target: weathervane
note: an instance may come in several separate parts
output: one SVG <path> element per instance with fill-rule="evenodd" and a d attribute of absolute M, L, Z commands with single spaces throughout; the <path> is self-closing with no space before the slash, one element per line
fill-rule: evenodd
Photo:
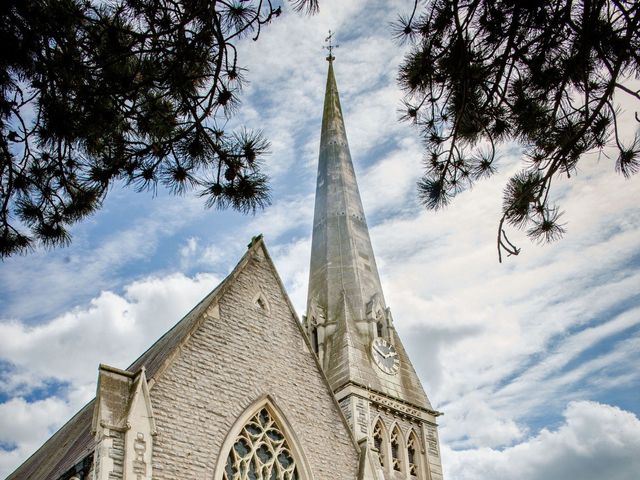
<path fill-rule="evenodd" d="M 333 49 L 339 47 L 339 45 L 333 45 L 332 43 L 334 34 L 335 33 L 330 30 L 329 31 L 329 35 L 326 37 L 325 42 L 327 42 L 329 46 L 322 47 L 329 51 L 329 55 L 325 59 L 330 62 L 334 60 L 335 58 L 332 54 Z"/>

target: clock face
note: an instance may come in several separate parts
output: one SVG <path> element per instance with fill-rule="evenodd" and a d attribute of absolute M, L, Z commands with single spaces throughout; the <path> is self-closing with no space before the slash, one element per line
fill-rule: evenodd
<path fill-rule="evenodd" d="M 379 368 L 384 372 L 388 374 L 396 374 L 398 371 L 400 362 L 399 359 L 398 354 L 393 345 L 383 338 L 378 337 L 373 340 L 371 344 L 371 353 L 374 361 Z"/>

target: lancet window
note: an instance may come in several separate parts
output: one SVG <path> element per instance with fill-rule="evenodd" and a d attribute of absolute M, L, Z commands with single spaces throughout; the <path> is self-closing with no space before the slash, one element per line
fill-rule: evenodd
<path fill-rule="evenodd" d="M 400 433 L 397 427 L 395 427 L 392 432 L 390 442 L 391 447 L 392 465 L 393 470 L 402 471 L 402 464 L 400 456 Z"/>
<path fill-rule="evenodd" d="M 229 453 L 223 475 L 223 480 L 299 480 L 300 476 L 292 454 L 284 435 L 274 419 L 266 408 L 262 408 L 242 429 Z"/>
<path fill-rule="evenodd" d="M 385 466 L 385 461 L 386 447 L 384 439 L 384 433 L 382 425 L 380 421 L 378 421 L 375 426 L 373 432 L 373 439 L 374 447 L 379 453 L 379 457 L 382 468 Z"/>
<path fill-rule="evenodd" d="M 378 337 L 382 337 L 383 335 L 383 325 L 382 320 L 379 319 L 376 324 L 377 330 L 377 335 Z"/>
<path fill-rule="evenodd" d="M 411 432 L 409 439 L 407 443 L 408 463 L 408 467 L 409 475 L 416 477 L 418 476 L 419 466 L 419 444 L 414 432 Z"/>
<path fill-rule="evenodd" d="M 384 335 L 384 327 L 385 319 L 384 314 L 382 310 L 378 310 L 375 316 L 376 322 L 376 332 L 378 337 L 383 337 Z"/>

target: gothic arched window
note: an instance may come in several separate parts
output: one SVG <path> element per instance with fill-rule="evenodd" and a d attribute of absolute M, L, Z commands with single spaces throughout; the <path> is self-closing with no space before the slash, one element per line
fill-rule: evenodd
<path fill-rule="evenodd" d="M 378 337 L 382 337 L 383 335 L 383 325 L 382 320 L 378 320 L 376 325 L 377 329 L 377 335 Z"/>
<path fill-rule="evenodd" d="M 373 437 L 374 448 L 378 451 L 381 465 L 384 469 L 385 463 L 385 459 L 386 447 L 384 437 L 384 432 L 381 421 L 379 419 L 374 428 L 372 437 Z"/>
<path fill-rule="evenodd" d="M 376 333 L 378 337 L 383 337 L 384 335 L 385 316 L 382 310 L 378 309 L 376 315 L 375 313 L 376 325 Z"/>
<path fill-rule="evenodd" d="M 402 471 L 402 462 L 400 457 L 401 453 L 400 443 L 401 439 L 401 434 L 397 426 L 393 429 L 390 440 L 392 461 L 392 469 L 398 471 Z"/>
<path fill-rule="evenodd" d="M 292 454 L 284 435 L 274 419 L 266 408 L 262 408 L 259 412 L 250 419 L 237 437 L 228 455 L 223 475 L 223 480 L 299 480 L 300 476 Z"/>
<path fill-rule="evenodd" d="M 409 439 L 407 443 L 408 463 L 408 468 L 410 476 L 418 477 L 419 473 L 420 461 L 420 450 L 418 440 L 414 432 L 412 431 L 409 436 Z"/>

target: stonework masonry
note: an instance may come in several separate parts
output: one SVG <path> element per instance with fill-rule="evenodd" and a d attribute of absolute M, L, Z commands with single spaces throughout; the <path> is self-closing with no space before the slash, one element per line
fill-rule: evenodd
<path fill-rule="evenodd" d="M 219 316 L 205 315 L 201 325 L 181 348 L 178 356 L 154 384 L 151 397 L 158 430 L 153 457 L 154 480 L 214 478 L 214 469 L 218 456 L 227 454 L 220 448 L 236 418 L 259 397 L 267 395 L 272 397 L 288 419 L 316 479 L 353 479 L 357 477 L 358 453 L 336 403 L 332 397 L 280 288 L 279 283 L 262 250 L 258 248 L 219 302 Z M 250 302 L 259 290 L 268 302 L 272 313 L 267 313 L 259 304 Z"/>
<path fill-rule="evenodd" d="M 109 480 L 123 480 L 125 447 L 124 434 L 120 432 L 113 432 L 112 444 L 108 452 L 108 456 L 113 462 L 113 470 L 109 474 Z"/>

